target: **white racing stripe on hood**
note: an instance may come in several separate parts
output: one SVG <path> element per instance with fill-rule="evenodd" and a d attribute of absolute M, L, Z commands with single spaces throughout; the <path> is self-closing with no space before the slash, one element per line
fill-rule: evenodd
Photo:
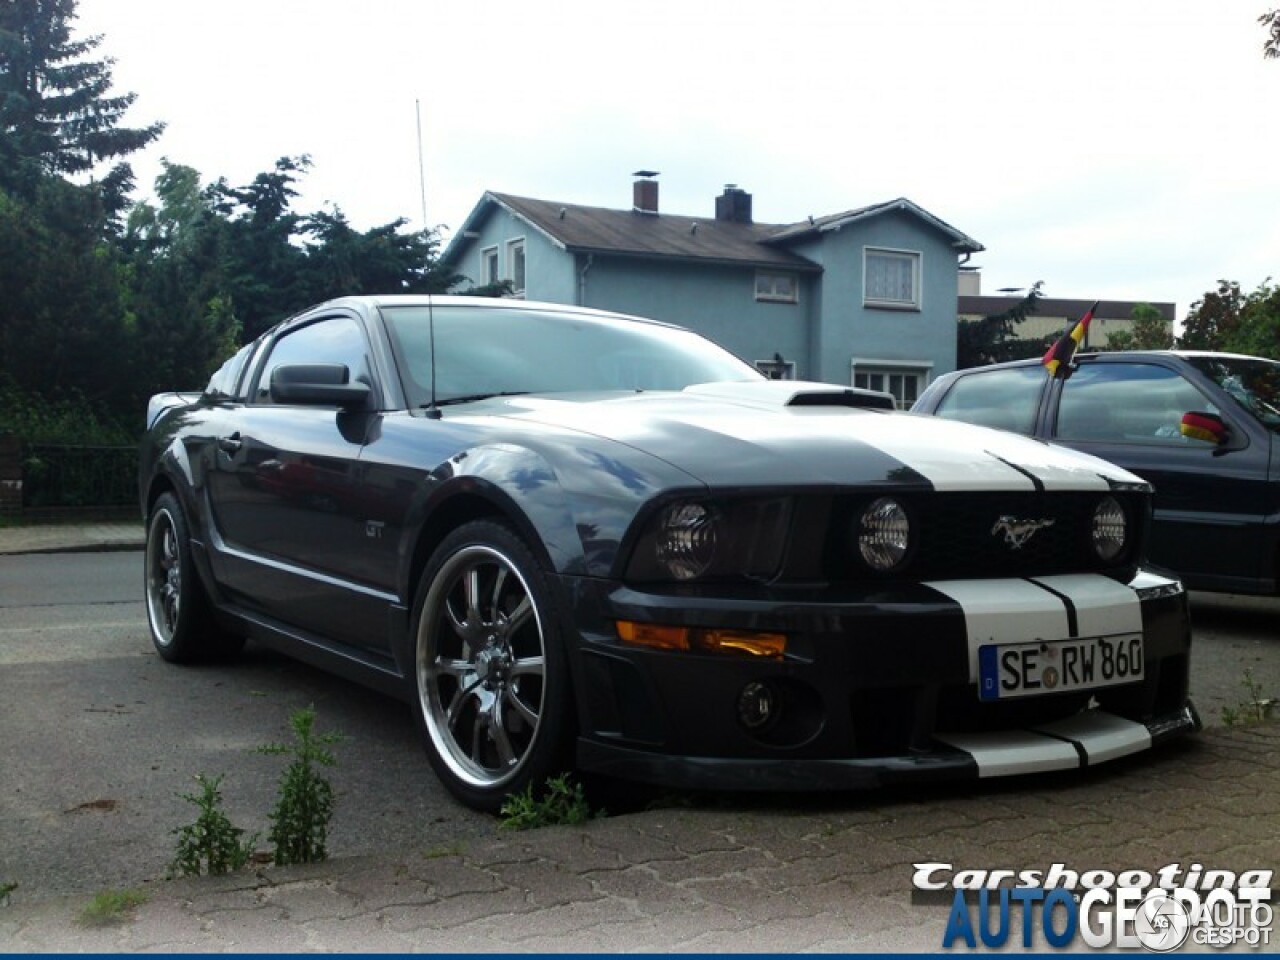
<path fill-rule="evenodd" d="M 997 490 L 1034 490 L 1033 475 L 1048 490 L 1108 490 L 1106 476 L 1138 484 L 1139 478 L 1094 457 L 1005 432 L 922 415 L 872 415 L 860 419 L 856 433 L 858 439 L 901 461 L 928 479 L 940 491 Z"/>
<path fill-rule="evenodd" d="M 1037 582 L 1015 579 L 936 581 L 925 584 L 955 601 L 964 611 L 968 649 L 969 680 L 976 683 L 979 676 L 979 648 L 984 645 L 1060 640 L 1071 636 L 1068 612 L 1063 599 L 1052 591 L 1068 598 L 1075 609 L 1079 636 L 1102 636 L 1142 632 L 1141 607 L 1137 594 L 1127 586 L 1096 573 L 1037 578 Z"/>

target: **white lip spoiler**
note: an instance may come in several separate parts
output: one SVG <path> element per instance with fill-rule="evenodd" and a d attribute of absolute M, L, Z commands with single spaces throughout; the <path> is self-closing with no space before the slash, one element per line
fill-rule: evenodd
<path fill-rule="evenodd" d="M 763 382 L 751 381 L 730 381 L 691 385 L 683 389 L 685 393 L 714 397 L 738 403 L 772 409 L 783 407 L 812 406 L 834 406 L 888 410 L 896 409 L 896 399 L 889 393 L 820 382 L 800 381 L 771 380 Z"/>
<path fill-rule="evenodd" d="M 1152 733 L 1142 724 L 1127 720 L 1098 709 L 1087 712 L 1032 729 L 959 734 L 947 733 L 937 734 L 936 739 L 970 754 L 978 766 L 979 779 L 1060 770 L 1095 765 L 1149 749 L 1152 745 Z"/>

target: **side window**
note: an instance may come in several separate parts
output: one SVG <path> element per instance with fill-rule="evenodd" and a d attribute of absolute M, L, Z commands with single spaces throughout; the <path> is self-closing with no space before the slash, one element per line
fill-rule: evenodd
<path fill-rule="evenodd" d="M 507 251 L 507 259 L 509 267 L 513 294 L 523 296 L 526 285 L 526 264 L 524 239 L 509 241 Z"/>
<path fill-rule="evenodd" d="M 1039 365 L 975 373 L 958 378 L 935 411 L 935 416 L 1031 435 L 1034 430 L 1035 417 L 1040 397 L 1047 380 L 1045 370 Z"/>
<path fill-rule="evenodd" d="M 271 403 L 269 391 L 272 373 L 276 367 L 287 364 L 308 363 L 333 363 L 346 365 L 350 373 L 350 380 L 371 383 L 370 368 L 364 334 L 355 320 L 346 316 L 325 318 L 290 331 L 275 342 L 258 379 L 254 394 L 254 403 Z"/>
<path fill-rule="evenodd" d="M 1219 412 L 1218 407 L 1174 370 L 1152 364 L 1138 363 L 1097 363 L 1083 365 L 1063 386 L 1055 434 L 1061 440 L 1184 446 L 1196 446 L 1196 441 L 1183 437 L 1180 431 L 1181 417 L 1188 411 Z"/>
<path fill-rule="evenodd" d="M 481 284 L 487 286 L 500 282 L 498 247 L 490 247 L 481 251 Z"/>

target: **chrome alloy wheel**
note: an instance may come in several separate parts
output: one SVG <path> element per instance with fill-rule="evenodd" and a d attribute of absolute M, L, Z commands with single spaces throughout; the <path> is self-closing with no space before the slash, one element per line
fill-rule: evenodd
<path fill-rule="evenodd" d="M 182 586 L 182 565 L 177 531 L 172 514 L 166 509 L 161 508 L 153 515 L 147 539 L 146 554 L 146 589 L 147 611 L 154 641 L 158 646 L 167 647 L 172 643 L 180 622 Z"/>
<path fill-rule="evenodd" d="M 448 557 L 432 582 L 419 619 L 416 672 L 423 719 L 434 748 L 451 773 L 468 786 L 484 789 L 502 788 L 516 778 L 537 742 L 546 692 L 546 640 L 541 614 L 527 582 L 514 562 L 492 546 L 471 543 Z"/>

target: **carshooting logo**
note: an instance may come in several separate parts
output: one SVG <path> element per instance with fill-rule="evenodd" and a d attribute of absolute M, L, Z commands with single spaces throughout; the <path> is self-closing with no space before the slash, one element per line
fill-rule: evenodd
<path fill-rule="evenodd" d="M 1047 870 L 957 869 L 947 862 L 915 863 L 912 884 L 916 891 L 951 893 L 950 911 L 941 942 L 942 948 L 994 949 L 1039 946 L 1038 939 L 1053 949 L 1139 949 L 1166 954 L 1182 948 L 1269 948 L 1275 912 L 1270 902 L 1273 870 L 1261 869 L 1238 872 L 1169 864 L 1155 871 L 1128 870 L 1117 873 L 1101 869 L 1078 872 L 1056 862 Z"/>

